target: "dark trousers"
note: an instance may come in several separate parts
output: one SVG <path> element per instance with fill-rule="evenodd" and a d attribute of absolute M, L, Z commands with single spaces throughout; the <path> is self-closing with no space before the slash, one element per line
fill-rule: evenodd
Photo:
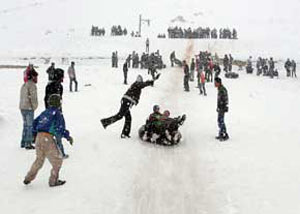
<path fill-rule="evenodd" d="M 122 98 L 121 102 L 121 106 L 119 112 L 115 115 L 101 120 L 103 125 L 106 126 L 110 125 L 123 118 L 124 116 L 125 118 L 125 122 L 123 127 L 122 134 L 126 135 L 127 137 L 130 133 L 131 129 L 131 119 L 130 107 L 132 106 L 132 102 L 129 100 L 125 98 Z"/>
<path fill-rule="evenodd" d="M 127 72 L 123 72 L 124 76 L 124 84 L 127 84 Z"/>
<path fill-rule="evenodd" d="M 74 81 L 75 83 L 75 91 L 79 90 L 78 89 L 78 83 L 76 79 L 74 78 L 70 78 L 70 90 L 72 93 L 72 85 Z"/>
<path fill-rule="evenodd" d="M 219 136 L 225 136 L 223 135 L 227 134 L 226 127 L 224 119 L 225 113 L 223 112 L 218 112 L 218 122 L 219 132 Z"/>
<path fill-rule="evenodd" d="M 184 89 L 185 91 L 189 91 L 189 77 L 190 76 L 186 75 L 184 77 Z"/>

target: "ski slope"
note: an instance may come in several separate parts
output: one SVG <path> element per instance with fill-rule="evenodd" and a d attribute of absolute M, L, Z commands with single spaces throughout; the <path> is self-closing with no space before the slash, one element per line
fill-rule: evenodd
<path fill-rule="evenodd" d="M 64 81 L 63 109 L 67 126 L 75 140 L 73 148 L 64 141 L 66 151 L 71 157 L 63 162 L 60 178 L 67 180 L 67 185 L 56 188 L 48 188 L 48 178 L 50 171 L 50 165 L 47 161 L 34 182 L 28 186 L 24 186 L 22 182 L 35 157 L 35 151 L 26 151 L 19 148 L 22 128 L 22 119 L 18 108 L 19 92 L 22 82 L 22 70 L 0 70 L 0 83 L 3 89 L 0 95 L 0 130 L 2 146 L 0 158 L 1 165 L 0 206 L 2 212 L 29 214 L 38 213 L 155 213 L 159 214 L 170 213 L 225 213 L 278 213 L 297 214 L 300 210 L 298 201 L 300 185 L 298 181 L 300 177 L 299 146 L 300 133 L 298 133 L 300 120 L 298 108 L 300 99 L 297 93 L 300 89 L 299 80 L 285 78 L 282 71 L 279 79 L 271 79 L 245 74 L 245 70 L 240 72 L 240 78 L 236 80 L 222 79 L 229 92 L 229 112 L 225 118 L 231 139 L 227 142 L 220 143 L 214 139 L 218 129 L 216 119 L 216 91 L 211 82 L 207 84 L 207 97 L 200 96 L 194 82 L 190 82 L 191 92 L 183 92 L 183 75 L 180 69 L 168 68 L 162 71 L 162 75 L 153 88 L 149 87 L 143 90 L 140 103 L 131 110 L 133 116 L 131 139 L 119 139 L 123 121 L 118 122 L 104 130 L 98 121 L 117 112 L 120 106 L 120 99 L 129 86 L 122 85 L 122 69 L 110 69 L 110 62 L 105 60 L 101 63 L 83 60 L 76 63 L 80 92 L 71 94 L 68 90 L 68 78 Z M 138 139 L 137 131 L 151 111 L 154 104 L 159 104 L 162 109 L 169 109 L 172 116 L 187 114 L 187 120 L 181 129 L 184 139 L 178 146 L 171 148 L 146 144 Z M 38 89 L 39 105 L 36 115 L 44 110 L 43 99 L 47 78 L 46 71 L 47 65 L 37 63 L 39 75 Z M 150 78 L 145 70 L 137 70 L 129 69 L 129 83 L 133 82 L 138 74 L 142 74 L 145 79 Z M 66 69 L 68 65 L 61 65 L 56 66 Z"/>

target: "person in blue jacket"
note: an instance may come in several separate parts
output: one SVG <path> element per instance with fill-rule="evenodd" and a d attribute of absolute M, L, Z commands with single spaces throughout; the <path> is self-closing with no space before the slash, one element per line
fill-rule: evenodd
<path fill-rule="evenodd" d="M 61 111 L 61 96 L 57 94 L 54 94 L 49 97 L 49 107 L 44 111 L 34 120 L 33 125 L 33 135 L 36 136 L 36 159 L 32 166 L 30 170 L 27 174 L 23 182 L 25 185 L 29 184 L 33 180 L 34 180 L 40 168 L 41 169 L 46 158 L 48 159 L 52 166 L 51 174 L 49 180 L 49 186 L 52 187 L 62 185 L 67 181 L 57 179 L 59 178 L 59 172 L 62 165 L 63 159 L 62 152 L 60 147 L 57 143 L 57 139 L 61 138 L 65 138 L 69 141 L 72 146 L 73 142 L 73 139 L 70 135 L 69 131 L 66 129 L 64 117 Z"/>

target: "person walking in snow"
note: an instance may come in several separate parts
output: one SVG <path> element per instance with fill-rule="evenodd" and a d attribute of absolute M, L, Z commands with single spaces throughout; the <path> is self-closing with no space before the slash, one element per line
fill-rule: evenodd
<path fill-rule="evenodd" d="M 124 84 L 128 85 L 127 84 L 127 77 L 128 71 L 127 62 L 125 61 L 123 65 L 123 70 L 124 80 Z"/>
<path fill-rule="evenodd" d="M 65 127 L 65 122 L 64 117 L 61 111 L 61 96 L 58 94 L 52 94 L 49 98 L 49 107 L 43 112 L 34 120 L 33 127 L 33 132 L 36 137 L 36 159 L 32 165 L 30 170 L 27 174 L 23 182 L 26 185 L 30 184 L 35 178 L 38 172 L 42 167 L 46 158 L 47 158 L 52 166 L 51 172 L 49 180 L 49 186 L 52 187 L 63 185 L 67 181 L 59 180 L 59 172 L 63 162 L 63 159 L 56 139 L 64 137 L 68 140 L 71 145 L 73 144 L 73 139 L 70 135 L 68 130 Z"/>
<path fill-rule="evenodd" d="M 46 71 L 48 75 L 48 79 L 49 81 L 53 81 L 54 79 L 55 65 L 54 61 L 53 63 L 52 61 L 51 66 L 46 70 L 48 71 Z"/>
<path fill-rule="evenodd" d="M 30 149 L 34 149 L 34 146 L 32 144 L 34 140 L 32 133 L 32 128 L 34 116 L 34 111 L 37 109 L 38 105 L 37 88 L 36 86 L 38 74 L 35 70 L 28 70 L 26 78 L 26 82 L 22 85 L 20 93 L 20 99 L 19 108 L 21 112 L 23 120 L 23 127 L 21 144 L 21 148 Z"/>
<path fill-rule="evenodd" d="M 189 67 L 186 62 L 187 61 L 183 60 L 183 64 L 184 78 L 183 80 L 184 84 L 184 90 L 188 92 L 189 90 Z"/>
<path fill-rule="evenodd" d="M 79 91 L 78 90 L 78 83 L 76 79 L 75 68 L 75 62 L 72 61 L 70 67 L 68 69 L 68 73 L 70 81 L 70 92 L 72 92 L 72 84 L 74 81 L 75 85 L 75 92 Z"/>
<path fill-rule="evenodd" d="M 141 93 L 143 88 L 150 86 L 154 84 L 154 81 L 158 79 L 160 75 L 159 73 L 154 80 L 149 80 L 144 82 L 142 76 L 138 74 L 136 81 L 134 82 L 123 96 L 121 100 L 121 106 L 119 112 L 115 115 L 107 118 L 101 119 L 101 122 L 104 128 L 108 126 L 125 117 L 125 121 L 121 135 L 121 138 L 130 138 L 131 124 L 131 116 L 130 109 L 133 105 L 137 105 L 139 101 Z"/>
<path fill-rule="evenodd" d="M 194 81 L 194 77 L 195 73 L 194 75 L 195 71 L 195 62 L 193 57 L 190 65 L 190 81 Z"/>
<path fill-rule="evenodd" d="M 215 79 L 215 87 L 218 89 L 217 104 L 218 119 L 219 135 L 215 138 L 221 141 L 224 141 L 229 139 L 228 133 L 227 132 L 225 123 L 224 118 L 226 112 L 228 112 L 228 94 L 227 89 L 223 86 L 221 78 L 217 77 Z"/>
<path fill-rule="evenodd" d="M 291 76 L 294 77 L 294 75 L 297 79 L 296 72 L 296 63 L 293 59 L 291 62 L 291 73 L 292 71 Z"/>
<path fill-rule="evenodd" d="M 206 72 L 202 71 L 197 74 L 201 77 L 198 78 L 199 83 L 200 95 L 204 94 L 204 96 L 208 95 L 206 94 L 205 83 L 206 82 L 205 73 Z"/>
<path fill-rule="evenodd" d="M 45 108 L 47 108 L 49 107 L 48 104 L 49 97 L 53 94 L 59 94 L 62 98 L 63 92 L 63 87 L 61 83 L 62 83 L 64 76 L 64 70 L 57 68 L 54 72 L 54 77 L 53 81 L 49 82 L 46 87 L 44 100 L 45 106 Z"/>
<path fill-rule="evenodd" d="M 149 53 L 149 38 L 147 38 L 146 41 L 146 53 Z"/>

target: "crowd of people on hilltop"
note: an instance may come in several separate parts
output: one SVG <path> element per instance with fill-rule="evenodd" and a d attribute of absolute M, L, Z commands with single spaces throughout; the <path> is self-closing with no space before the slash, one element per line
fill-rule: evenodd
<path fill-rule="evenodd" d="M 112 26 L 111 31 L 111 36 L 126 36 L 128 33 L 126 28 L 125 27 L 123 28 L 119 25 L 117 26 Z"/>
<path fill-rule="evenodd" d="M 219 31 L 215 28 L 203 27 L 199 27 L 195 29 L 193 29 L 190 27 L 185 29 L 175 26 L 177 27 L 169 27 L 167 31 L 168 31 L 168 38 L 184 38 L 203 39 L 237 39 L 237 33 L 236 29 L 233 29 L 232 31 L 228 28 L 224 28 L 219 29 Z"/>
<path fill-rule="evenodd" d="M 92 26 L 91 32 L 91 36 L 105 36 L 105 29 L 104 28 L 100 28 L 97 26 Z"/>

